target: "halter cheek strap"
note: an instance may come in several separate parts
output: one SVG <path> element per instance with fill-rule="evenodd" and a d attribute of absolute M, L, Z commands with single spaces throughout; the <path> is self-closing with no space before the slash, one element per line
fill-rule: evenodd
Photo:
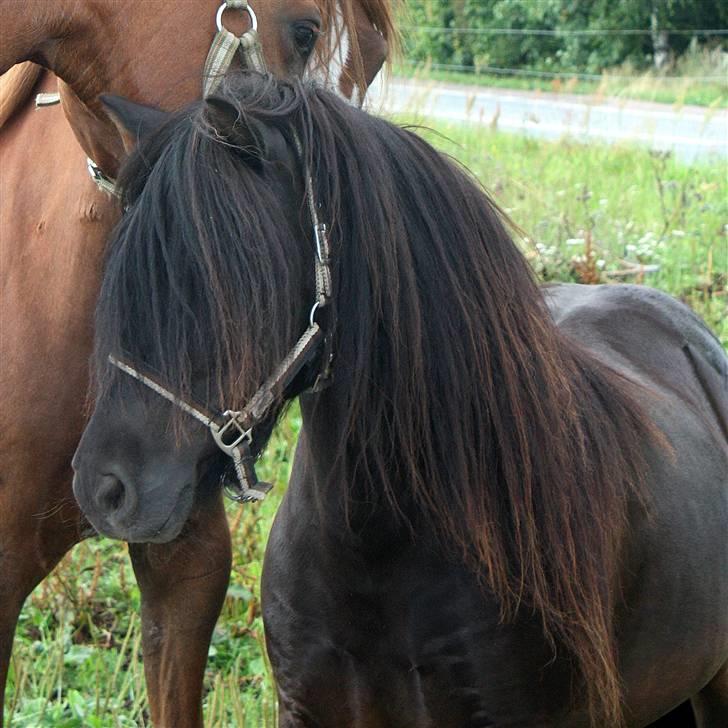
<path fill-rule="evenodd" d="M 152 377 L 119 358 L 109 355 L 108 361 L 114 366 L 151 389 L 156 393 L 208 427 L 217 446 L 232 459 L 238 483 L 225 483 L 225 494 L 232 500 L 243 502 L 263 499 L 273 485 L 258 480 L 254 464 L 257 457 L 252 448 L 255 427 L 268 420 L 276 405 L 281 403 L 285 390 L 309 360 L 323 338 L 323 333 L 318 323 L 313 320 L 287 356 L 253 396 L 243 410 L 226 410 L 218 417 L 211 415 L 203 408 L 179 397 Z"/>

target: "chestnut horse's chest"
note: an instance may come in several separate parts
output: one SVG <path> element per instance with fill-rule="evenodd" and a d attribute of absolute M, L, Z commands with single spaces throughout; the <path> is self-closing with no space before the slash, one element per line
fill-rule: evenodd
<path fill-rule="evenodd" d="M 2 283 L 0 290 L 0 356 L 3 366 L 0 395 L 7 413 L 15 413 L 2 422 L 2 479 L 13 484 L 30 477 L 33 489 L 54 501 L 62 496 L 58 483 L 59 472 L 70 497 L 69 456 L 78 441 L 84 422 L 83 404 L 88 384 L 88 357 L 91 350 L 93 310 L 101 275 L 104 240 L 117 216 L 115 204 L 95 188 L 86 171 L 85 159 L 59 106 L 36 112 L 29 104 L 6 124 L 0 142 L 0 161 L 4 173 L 0 175 L 0 267 Z M 56 80 L 47 73 L 38 90 L 55 92 Z M 27 444 L 38 438 L 43 442 L 43 459 Z M 6 491 L 20 501 L 22 488 L 17 486 Z M 44 501 L 37 500 L 34 512 L 45 512 Z M 29 408 L 29 402 L 44 404 Z M 7 512 L 16 512 L 6 502 Z"/>

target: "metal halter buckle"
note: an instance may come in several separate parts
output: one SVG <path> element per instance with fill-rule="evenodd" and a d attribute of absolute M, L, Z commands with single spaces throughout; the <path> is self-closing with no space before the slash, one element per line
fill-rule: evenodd
<path fill-rule="evenodd" d="M 235 452 L 243 443 L 252 444 L 252 428 L 246 429 L 241 425 L 239 420 L 240 412 L 227 410 L 223 413 L 223 417 L 229 418 L 223 425 L 219 425 L 215 422 L 211 422 L 210 429 L 213 438 L 220 449 L 233 458 Z"/>
<path fill-rule="evenodd" d="M 328 253 L 328 229 L 326 223 L 319 223 L 314 225 L 314 233 L 316 245 L 316 252 L 319 263 L 325 266 L 329 264 Z"/>
<path fill-rule="evenodd" d="M 100 190 L 110 195 L 117 197 L 119 196 L 115 181 L 107 176 L 101 169 L 92 159 L 87 157 L 86 165 L 88 173 L 93 181 Z"/>

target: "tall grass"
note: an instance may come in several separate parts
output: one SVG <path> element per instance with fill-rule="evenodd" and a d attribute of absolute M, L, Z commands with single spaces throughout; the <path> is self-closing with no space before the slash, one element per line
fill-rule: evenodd
<path fill-rule="evenodd" d="M 437 123 L 432 131 L 422 131 L 432 141 L 468 166 L 526 234 L 521 242 L 525 255 L 544 281 L 561 280 L 588 283 L 623 281 L 641 283 L 665 290 L 692 306 L 716 330 L 724 345 L 728 345 L 728 163 L 719 159 L 687 166 L 668 153 L 650 151 L 630 145 L 579 144 L 566 137 L 557 143 L 501 133 L 487 128 Z"/>
<path fill-rule="evenodd" d="M 709 321 L 728 346 L 727 302 L 728 272 L 728 185 L 723 161 L 685 167 L 669 156 L 624 147 L 582 146 L 565 139 L 557 143 L 505 135 L 488 129 L 437 124 L 434 131 L 422 131 L 437 145 L 464 162 L 492 192 L 501 205 L 527 233 L 520 245 L 544 280 L 629 281 L 660 287 L 688 302 Z M 16 728 L 120 728 L 149 725 L 140 646 L 139 596 L 123 544 L 100 539 L 80 544 L 29 598 L 20 617 L 6 700 L 6 725 Z M 273 727 L 276 720 L 275 694 L 264 651 L 259 591 L 261 565 L 268 529 L 288 479 L 293 448 L 300 425 L 300 413 L 294 406 L 273 437 L 260 474 L 277 485 L 264 504 L 231 507 L 229 513 L 234 549 L 233 571 L 228 595 L 209 651 L 204 708 L 206 726 Z"/>

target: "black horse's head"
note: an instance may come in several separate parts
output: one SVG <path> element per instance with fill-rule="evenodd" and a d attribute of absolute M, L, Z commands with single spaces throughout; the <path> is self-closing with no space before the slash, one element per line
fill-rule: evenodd
<path fill-rule="evenodd" d="M 86 516 L 101 533 L 130 541 L 169 541 L 179 533 L 195 502 L 219 492 L 219 481 L 236 477 L 233 461 L 216 444 L 204 419 L 222 423 L 223 410 L 240 410 L 288 352 L 305 327 L 313 295 L 314 244 L 304 182 L 306 130 L 304 94 L 294 86 L 262 77 L 237 80 L 235 89 L 171 115 L 156 114 L 120 98 L 106 100 L 117 123 L 141 140 L 123 169 L 119 182 L 126 210 L 111 240 L 97 313 L 95 363 L 97 401 L 74 459 L 74 492 Z M 257 428 L 249 449 L 259 452 L 285 402 L 280 398 Z M 142 382 L 113 364 L 120 361 L 144 373 Z M 169 390 L 172 396 L 161 397 L 151 381 Z M 189 404 L 187 410 L 168 400 L 177 398 Z"/>

